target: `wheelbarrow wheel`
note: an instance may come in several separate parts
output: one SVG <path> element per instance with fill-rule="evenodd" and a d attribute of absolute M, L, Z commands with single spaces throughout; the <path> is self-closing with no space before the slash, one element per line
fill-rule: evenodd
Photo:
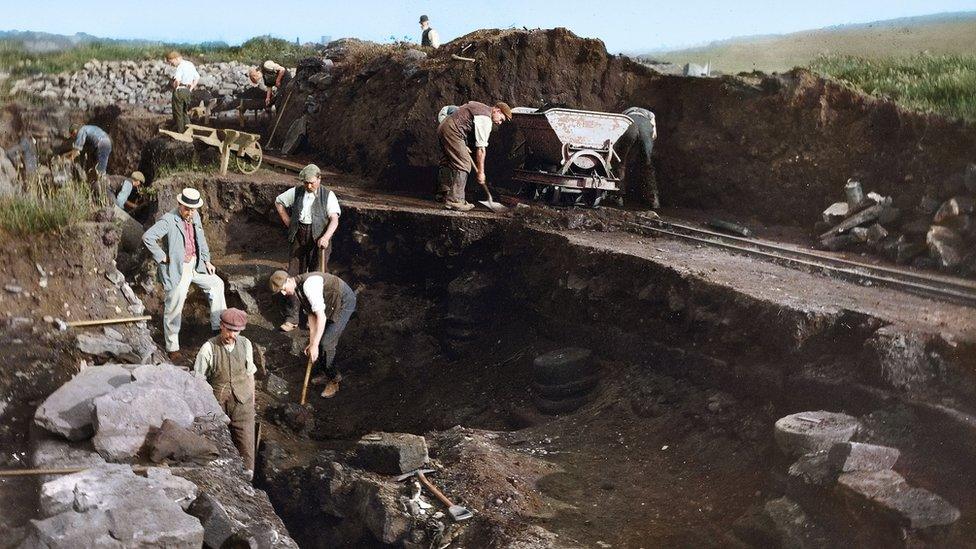
<path fill-rule="evenodd" d="M 257 171 L 262 163 L 263 157 L 263 152 L 260 143 L 256 142 L 253 145 L 253 150 L 250 152 L 246 152 L 236 157 L 236 163 L 238 168 L 241 173 L 249 175 Z"/>

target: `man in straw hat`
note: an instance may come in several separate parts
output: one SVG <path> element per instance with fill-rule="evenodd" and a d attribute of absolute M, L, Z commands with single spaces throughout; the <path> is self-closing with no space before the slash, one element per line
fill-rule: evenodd
<path fill-rule="evenodd" d="M 497 102 L 493 107 L 473 100 L 461 106 L 441 122 L 438 128 L 438 139 L 442 154 L 438 175 L 438 189 L 436 195 L 437 200 L 444 203 L 447 209 L 462 211 L 467 211 L 475 207 L 465 200 L 465 188 L 468 176 L 473 168 L 476 173 L 477 182 L 484 187 L 486 183 L 485 160 L 489 137 L 494 124 L 499 124 L 512 119 L 512 110 L 505 102 Z M 472 141 L 474 146 L 474 158 L 468 144 Z"/>
<path fill-rule="evenodd" d="M 349 320 L 356 309 L 356 294 L 343 280 L 329 273 L 313 272 L 292 276 L 284 270 L 278 270 L 273 273 L 268 282 L 272 293 L 280 293 L 286 297 L 297 296 L 303 309 L 309 316 L 309 343 L 305 351 L 316 370 L 323 372 L 311 381 L 315 384 L 326 383 L 321 396 L 329 399 L 337 393 L 342 376 L 334 365 L 337 343 Z"/>
<path fill-rule="evenodd" d="M 192 188 L 184 188 L 177 198 L 178 207 L 162 215 L 158 221 L 143 234 L 143 242 L 158 264 L 157 274 L 165 292 L 163 329 L 166 349 L 172 361 L 177 362 L 182 358 L 180 353 L 179 336 L 183 306 L 191 283 L 195 284 L 206 293 L 210 302 L 211 326 L 215 332 L 219 329 L 220 315 L 226 308 L 223 282 L 215 273 L 198 209 L 202 206 L 203 200 L 199 191 Z M 165 251 L 157 242 L 165 236 Z"/>
<path fill-rule="evenodd" d="M 248 474 L 254 471 L 255 439 L 255 386 L 254 375 L 257 370 L 254 360 L 254 352 L 251 340 L 240 334 L 247 326 L 247 312 L 231 307 L 220 314 L 220 333 L 204 343 L 196 357 L 194 369 L 196 375 L 207 380 L 212 387 L 218 403 L 231 420 L 230 427 L 232 439 L 243 459 Z"/>
<path fill-rule="evenodd" d="M 314 164 L 307 164 L 299 174 L 300 184 L 285 191 L 276 197 L 275 207 L 283 224 L 288 228 L 288 236 L 290 247 L 288 271 L 292 276 L 312 271 L 328 272 L 328 261 L 332 251 L 331 239 L 338 227 L 341 210 L 335 193 L 321 186 L 321 170 Z M 289 332 L 299 325 L 300 307 L 299 299 L 295 296 L 289 296 L 287 301 L 285 322 L 278 328 L 282 331 Z"/>

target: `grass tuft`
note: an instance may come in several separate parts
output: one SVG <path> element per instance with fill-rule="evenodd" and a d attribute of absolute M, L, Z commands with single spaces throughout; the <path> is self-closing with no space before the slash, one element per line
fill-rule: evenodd
<path fill-rule="evenodd" d="M 94 199 L 89 185 L 82 181 L 72 179 L 60 186 L 54 185 L 42 185 L 38 180 L 29 185 L 26 190 L 16 190 L 11 194 L 0 196 L 0 227 L 10 235 L 23 236 L 39 234 L 63 229 L 89 219 L 99 207 L 98 201 Z"/>
<path fill-rule="evenodd" d="M 853 56 L 822 56 L 811 63 L 810 68 L 819 74 L 843 81 L 866 93 L 891 99 L 909 109 L 935 113 L 976 123 L 976 56 L 966 55 L 943 55 L 937 56 L 922 54 L 917 56 L 883 59 L 869 59 Z"/>

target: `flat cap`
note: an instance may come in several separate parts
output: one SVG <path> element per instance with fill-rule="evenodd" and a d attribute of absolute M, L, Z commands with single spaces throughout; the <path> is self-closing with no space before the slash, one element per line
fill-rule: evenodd
<path fill-rule="evenodd" d="M 228 308 L 221 313 L 220 317 L 221 325 L 230 330 L 235 331 L 240 331 L 244 330 L 247 324 L 247 314 L 246 312 L 236 308 Z"/>
<path fill-rule="evenodd" d="M 313 164 L 308 164 L 301 170 L 299 174 L 299 178 L 301 182 L 307 182 L 315 179 L 316 178 L 320 177 L 321 171 L 317 165 Z"/>
<path fill-rule="evenodd" d="M 145 178 L 144 174 L 140 171 L 135 171 L 130 175 L 130 179 L 143 183 L 145 182 Z"/>
<path fill-rule="evenodd" d="M 276 293 L 280 292 L 287 279 L 289 278 L 289 274 L 283 270 L 276 270 L 271 276 L 269 280 L 269 287 L 272 293 Z"/>

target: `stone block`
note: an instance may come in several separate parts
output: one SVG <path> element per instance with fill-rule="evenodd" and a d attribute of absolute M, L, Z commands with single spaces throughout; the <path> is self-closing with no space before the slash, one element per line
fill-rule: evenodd
<path fill-rule="evenodd" d="M 835 483 L 839 470 L 828 460 L 828 452 L 823 451 L 804 455 L 791 465 L 788 471 L 791 484 L 798 485 L 806 485 L 818 487 L 826 487 Z"/>
<path fill-rule="evenodd" d="M 895 448 L 871 444 L 852 442 L 836 443 L 828 452 L 828 460 L 831 468 L 839 472 L 866 471 L 878 471 L 889 470 L 893 467 L 900 455 L 899 450 Z"/>
<path fill-rule="evenodd" d="M 138 360 L 139 357 L 135 356 L 132 346 L 126 343 L 101 334 L 93 333 L 82 333 L 77 336 L 77 348 L 83 353 L 99 357 L 111 359 L 113 358 L 125 361 L 134 359 Z"/>
<path fill-rule="evenodd" d="M 289 388 L 286 380 L 274 374 L 269 373 L 266 379 L 264 380 L 263 385 L 264 391 L 275 397 L 280 398 L 286 396 L 289 392 Z"/>
<path fill-rule="evenodd" d="M 370 479 L 360 479 L 355 482 L 353 489 L 353 503 L 367 529 L 380 542 L 390 545 L 398 543 L 408 534 L 413 521 L 411 516 L 402 510 L 399 502 L 400 488 L 394 483 L 374 481 Z"/>
<path fill-rule="evenodd" d="M 198 519 L 204 528 L 204 542 L 207 547 L 220 548 L 233 535 L 244 528 L 243 524 L 229 516 L 222 504 L 209 494 L 203 492 L 190 506 L 186 512 Z"/>
<path fill-rule="evenodd" d="M 229 423 L 229 419 L 218 404 L 214 396 L 212 387 L 203 379 L 170 364 L 159 364 L 157 365 L 144 365 L 137 368 L 132 372 L 132 377 L 136 381 L 171 390 L 178 393 L 196 418 L 201 418 Z"/>
<path fill-rule="evenodd" d="M 926 236 L 926 242 L 928 246 L 930 255 L 936 262 L 938 266 L 946 269 L 950 269 L 957 266 L 961 263 L 965 256 L 967 249 L 963 240 L 954 230 L 942 226 L 933 225 L 929 230 Z"/>
<path fill-rule="evenodd" d="M 422 436 L 400 433 L 381 433 L 367 434 L 356 443 L 354 463 L 361 468 L 381 474 L 396 475 L 409 472 L 422 467 L 427 463 L 429 458 L 426 440 Z"/>
<path fill-rule="evenodd" d="M 143 491 L 130 494 L 125 503 L 106 512 L 112 527 L 112 536 L 121 541 L 125 547 L 154 547 L 172 549 L 198 549 L 203 546 L 204 530 L 199 520 L 185 513 L 181 507 L 160 493 Z"/>
<path fill-rule="evenodd" d="M 928 339 L 925 335 L 910 331 L 898 326 L 880 327 L 864 344 L 864 362 L 869 368 L 874 378 L 895 389 L 906 390 L 922 385 L 936 377 L 937 371 L 927 352 Z"/>
<path fill-rule="evenodd" d="M 183 427 L 189 427 L 193 422 L 195 416 L 183 399 L 183 395 L 179 392 L 142 381 L 137 381 L 121 387 L 112 392 L 95 399 L 96 432 L 93 440 L 95 448 L 106 460 L 115 461 L 127 460 L 135 456 L 142 447 L 150 428 L 159 428 L 165 419 L 169 419 Z"/>
<path fill-rule="evenodd" d="M 911 487 L 899 473 L 888 470 L 882 471 L 844 473 L 838 479 L 838 489 L 854 510 L 863 518 L 880 524 L 891 523 L 899 530 L 906 530 L 910 533 L 923 533 L 928 530 L 939 531 L 954 524 L 960 517 L 960 511 L 938 495 L 924 489 Z"/>
<path fill-rule="evenodd" d="M 824 222 L 832 226 L 837 224 L 844 220 L 849 214 L 850 208 L 846 202 L 838 202 L 833 204 L 823 211 L 822 216 Z"/>
<path fill-rule="evenodd" d="M 798 412 L 781 418 L 774 425 L 774 438 L 782 452 L 788 456 L 797 457 L 810 453 L 829 450 L 837 442 L 846 442 L 856 433 L 860 425 L 857 419 L 846 414 L 823 411 Z"/>
<path fill-rule="evenodd" d="M 34 418 L 35 424 L 53 433 L 61 435 L 70 440 L 79 440 L 91 437 L 93 433 L 94 407 L 93 402 L 95 398 L 110 392 L 132 380 L 130 371 L 118 365 L 106 364 L 106 365 L 86 368 L 54 392 L 37 408 Z"/>
<path fill-rule="evenodd" d="M 47 518 L 74 509 L 76 486 L 84 481 L 88 483 L 104 483 L 108 485 L 114 485 L 126 477 L 134 476 L 130 466 L 122 464 L 105 464 L 76 473 L 57 477 L 42 484 L 39 500 L 40 516 Z M 89 510 L 86 508 L 77 510 L 83 512 Z"/>
<path fill-rule="evenodd" d="M 96 549 L 122 549 L 126 547 L 122 542 L 112 537 L 111 530 L 111 521 L 105 511 L 81 513 L 70 510 L 42 520 L 31 520 L 27 528 L 27 535 L 19 548 L 24 549 L 68 549 L 87 548 Z"/>
<path fill-rule="evenodd" d="M 147 469 L 146 474 L 149 489 L 158 489 L 172 501 L 178 504 L 182 509 L 186 510 L 198 496 L 198 489 L 196 484 L 184 478 L 173 474 L 165 468 L 152 467 Z"/>

